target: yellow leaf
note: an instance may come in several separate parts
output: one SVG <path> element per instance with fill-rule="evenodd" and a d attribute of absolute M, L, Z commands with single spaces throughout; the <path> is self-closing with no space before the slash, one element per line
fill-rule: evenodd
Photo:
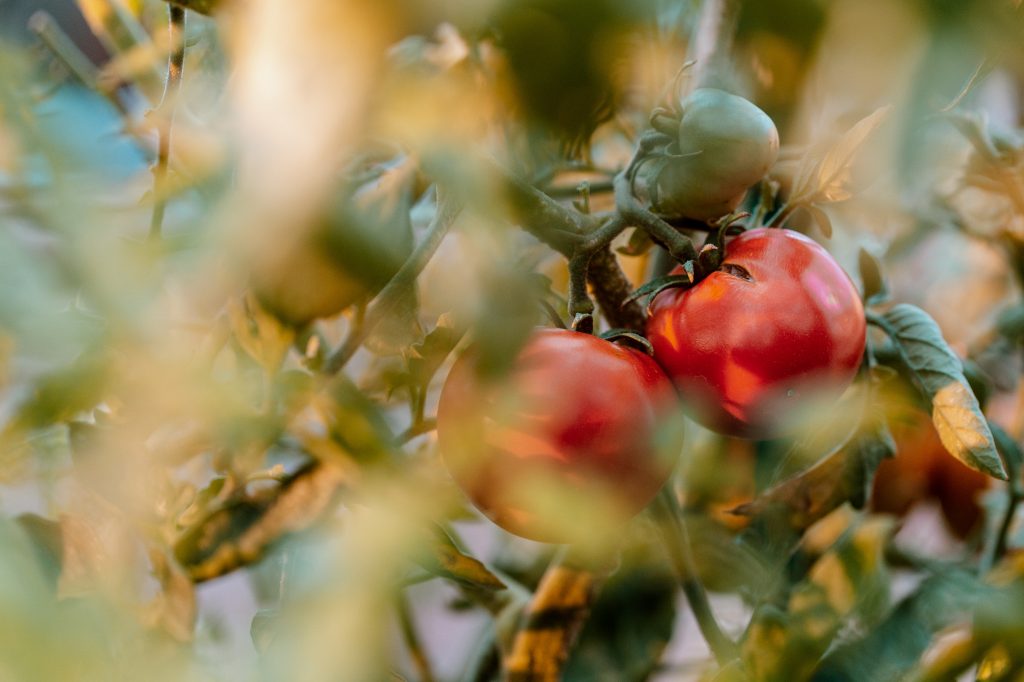
<path fill-rule="evenodd" d="M 890 111 L 892 106 L 888 105 L 875 110 L 856 124 L 839 139 L 838 143 L 827 152 L 821 162 L 817 176 L 818 185 L 817 191 L 826 201 L 839 201 L 850 196 L 847 186 L 850 176 L 850 168 L 858 151 L 870 135 L 884 120 Z"/>

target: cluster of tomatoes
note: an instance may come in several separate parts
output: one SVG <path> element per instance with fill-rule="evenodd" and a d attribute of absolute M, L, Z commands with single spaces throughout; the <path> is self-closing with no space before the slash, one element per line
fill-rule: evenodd
<path fill-rule="evenodd" d="M 758 228 L 741 233 L 727 243 L 722 266 L 688 289 L 667 289 L 655 297 L 645 331 L 652 353 L 579 332 L 556 329 L 538 329 L 518 355 L 509 375 L 494 381 L 480 375 L 472 349 L 455 362 L 443 389 L 438 412 L 439 449 L 454 479 L 483 513 L 513 534 L 548 542 L 572 540 L 572 525 L 565 511 L 570 504 L 589 505 L 588 512 L 609 525 L 629 518 L 646 506 L 668 479 L 681 446 L 681 405 L 700 424 L 729 436 L 768 439 L 785 433 L 809 413 L 826 408 L 852 382 L 865 348 L 865 318 L 860 296 L 848 276 L 824 248 L 801 234 L 784 229 Z M 668 163 L 651 164 L 649 203 L 656 211 L 705 220 L 731 211 L 774 162 L 779 137 L 770 119 L 750 102 L 722 91 L 698 90 L 681 103 L 677 141 L 670 146 Z"/>

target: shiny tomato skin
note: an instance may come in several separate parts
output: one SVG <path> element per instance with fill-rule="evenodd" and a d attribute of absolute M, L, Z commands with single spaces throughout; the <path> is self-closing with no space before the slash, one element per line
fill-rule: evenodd
<path fill-rule="evenodd" d="M 575 541 L 574 532 L 589 523 L 572 504 L 582 500 L 605 520 L 624 522 L 644 508 L 667 480 L 678 452 L 681 419 L 676 414 L 678 401 L 671 383 L 653 359 L 641 352 L 587 334 L 555 329 L 538 329 L 517 356 L 509 374 L 498 382 L 488 382 L 477 375 L 474 353 L 468 352 L 453 365 L 442 391 L 438 411 L 439 451 L 454 480 L 483 514 L 513 534 L 543 542 Z"/>
<path fill-rule="evenodd" d="M 742 233 L 726 245 L 724 266 L 690 289 L 669 289 L 657 295 L 645 330 L 657 361 L 674 381 L 693 417 L 707 427 L 727 435 L 749 438 L 771 438 L 785 434 L 801 416 L 816 408 L 824 409 L 850 384 L 862 359 L 866 338 L 865 316 L 859 295 L 846 273 L 825 249 L 802 234 L 782 229 L 758 228 Z"/>

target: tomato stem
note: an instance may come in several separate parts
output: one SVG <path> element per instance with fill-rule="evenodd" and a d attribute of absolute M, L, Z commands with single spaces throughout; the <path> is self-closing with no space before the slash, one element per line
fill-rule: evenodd
<path fill-rule="evenodd" d="M 409 288 L 425 267 L 443 240 L 452 224 L 462 209 L 462 203 L 450 197 L 438 187 L 436 212 L 425 237 L 389 282 L 383 287 L 367 310 L 362 324 L 353 329 L 343 344 L 330 355 L 325 363 L 323 371 L 327 374 L 335 374 L 346 364 L 377 325 L 391 314 L 392 310 L 408 293 Z"/>
<path fill-rule="evenodd" d="M 158 155 L 153 171 L 154 178 L 153 191 L 154 204 L 149 233 L 150 240 L 160 239 L 166 207 L 167 193 L 167 181 L 172 129 L 177 99 L 182 80 L 185 52 L 185 11 L 182 7 L 168 5 L 170 45 L 175 46 L 168 59 L 167 77 L 161 101 L 158 110 L 161 115 L 159 134 Z"/>
<path fill-rule="evenodd" d="M 705 589 L 698 576 L 688 533 L 682 511 L 672 491 L 666 486 L 659 494 L 653 506 L 653 510 L 658 518 L 657 525 L 683 591 L 687 598 L 698 624 L 699 629 L 719 664 L 724 666 L 738 657 L 737 645 L 722 630 L 714 615 Z"/>

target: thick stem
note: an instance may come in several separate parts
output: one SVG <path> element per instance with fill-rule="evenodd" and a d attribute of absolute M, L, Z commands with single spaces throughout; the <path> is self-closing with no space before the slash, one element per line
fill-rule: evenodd
<path fill-rule="evenodd" d="M 494 172 L 506 180 L 508 199 L 518 212 L 520 226 L 568 258 L 573 257 L 592 233 L 600 232 L 603 240 L 609 241 L 616 235 L 607 236 L 614 230 L 622 231 L 626 223 L 601 222 L 598 218 L 568 209 L 550 197 L 520 180 L 493 161 L 488 161 Z M 590 257 L 587 276 L 606 320 L 614 327 L 641 330 L 644 324 L 644 312 L 637 302 L 626 301 L 633 288 L 606 244 L 601 246 L 599 242 L 592 242 L 588 245 L 595 250 Z"/>
<path fill-rule="evenodd" d="M 656 241 L 662 244 L 673 258 L 680 262 L 696 259 L 696 251 L 691 241 L 666 222 L 640 205 L 632 192 L 628 170 L 615 178 L 615 192 L 616 206 L 624 222 L 644 230 Z"/>
<path fill-rule="evenodd" d="M 718 663 L 723 666 L 735 659 L 738 655 L 736 644 L 723 633 L 713 613 L 705 589 L 698 577 L 686 525 L 673 493 L 666 487 L 659 495 L 655 503 L 655 511 L 659 519 L 658 527 L 684 593 L 687 598 L 698 624 L 700 630 Z"/>
<path fill-rule="evenodd" d="M 575 319 L 577 315 L 588 315 L 593 313 L 594 305 L 587 292 L 587 275 L 591 254 L 581 250 L 573 255 L 569 260 L 569 278 L 568 309 L 570 317 Z"/>
<path fill-rule="evenodd" d="M 168 69 L 164 92 L 159 108 L 161 119 L 157 160 L 153 170 L 154 178 L 154 204 L 149 233 L 151 239 L 160 239 L 167 200 L 167 178 L 171 144 L 171 135 L 177 99 L 182 79 L 185 53 L 185 10 L 176 6 L 168 6 L 170 43 L 174 47 L 168 59 Z"/>

